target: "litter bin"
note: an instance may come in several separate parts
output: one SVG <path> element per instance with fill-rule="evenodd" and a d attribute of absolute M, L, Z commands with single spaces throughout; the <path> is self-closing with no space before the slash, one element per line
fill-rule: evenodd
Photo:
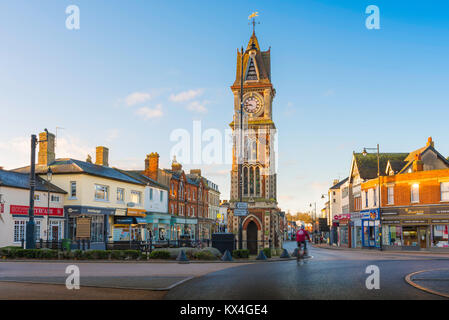
<path fill-rule="evenodd" d="M 65 251 L 70 251 L 71 247 L 71 240 L 69 239 L 63 239 L 62 242 L 62 249 Z"/>

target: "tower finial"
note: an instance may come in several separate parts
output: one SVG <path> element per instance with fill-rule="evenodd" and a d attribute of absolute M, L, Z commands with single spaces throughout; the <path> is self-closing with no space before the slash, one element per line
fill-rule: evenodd
<path fill-rule="evenodd" d="M 252 18 L 252 22 L 251 22 L 253 26 L 253 35 L 255 35 L 255 26 L 256 24 L 260 24 L 260 22 L 256 22 L 255 18 L 258 17 L 259 12 L 257 11 L 255 12 L 253 12 L 248 18 L 250 21 Z"/>

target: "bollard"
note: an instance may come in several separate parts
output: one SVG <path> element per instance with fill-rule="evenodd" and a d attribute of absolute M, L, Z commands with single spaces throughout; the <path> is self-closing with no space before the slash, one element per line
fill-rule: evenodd
<path fill-rule="evenodd" d="M 280 258 L 284 259 L 285 258 L 290 258 L 290 256 L 287 250 L 287 249 L 284 248 L 282 253 L 280 257 Z"/>
<path fill-rule="evenodd" d="M 223 261 L 233 261 L 233 259 L 231 253 L 230 254 L 229 250 L 226 250 L 221 259 Z"/>
<path fill-rule="evenodd" d="M 263 251 L 264 250 L 260 250 L 259 254 L 256 259 L 257 260 L 267 260 L 267 258 Z"/>
<path fill-rule="evenodd" d="M 298 250 L 300 249 L 296 248 L 295 248 L 292 255 L 293 257 L 297 257 L 298 255 Z"/>
<path fill-rule="evenodd" d="M 189 262 L 189 260 L 186 255 L 184 251 L 185 250 L 181 250 L 176 260 L 177 262 L 178 260 L 178 263 L 184 264 L 188 264 Z"/>

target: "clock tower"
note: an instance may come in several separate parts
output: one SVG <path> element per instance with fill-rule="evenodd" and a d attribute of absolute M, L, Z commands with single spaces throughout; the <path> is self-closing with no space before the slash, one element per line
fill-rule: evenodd
<path fill-rule="evenodd" d="M 231 209 L 235 209 L 235 203 L 241 200 L 248 203 L 249 214 L 242 218 L 243 233 L 242 234 L 243 246 L 250 249 L 253 253 L 263 247 L 268 247 L 270 243 L 274 247 L 279 247 L 281 232 L 279 228 L 280 211 L 277 205 L 275 157 L 275 147 L 276 128 L 272 118 L 272 103 L 276 92 L 271 81 L 271 48 L 266 51 L 261 50 L 254 29 L 245 52 L 237 51 L 237 64 L 235 81 L 231 87 L 234 97 L 234 120 L 230 125 L 234 133 L 233 148 L 233 161 L 231 173 Z M 243 130 L 242 139 L 243 145 L 240 157 L 239 138 L 240 124 L 241 92 L 243 86 Z M 230 229 L 239 237 L 239 217 L 232 215 Z M 239 170 L 242 174 L 239 180 Z"/>

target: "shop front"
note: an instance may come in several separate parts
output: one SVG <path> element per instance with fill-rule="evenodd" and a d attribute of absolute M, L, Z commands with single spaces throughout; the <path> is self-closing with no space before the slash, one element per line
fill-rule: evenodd
<path fill-rule="evenodd" d="M 340 214 L 342 215 L 337 215 L 333 218 L 338 222 L 338 246 L 350 248 L 351 246 L 351 237 L 350 218 L 350 214 Z"/>
<path fill-rule="evenodd" d="M 362 248 L 362 221 L 361 219 L 362 215 L 358 212 L 356 212 L 351 214 L 351 221 L 350 223 L 351 227 L 352 243 L 352 247 L 355 248 Z"/>
<path fill-rule="evenodd" d="M 196 232 L 198 221 L 197 219 L 179 217 L 171 216 L 170 231 L 173 240 L 178 240 L 182 237 L 188 238 L 192 240 L 196 240 L 197 238 Z"/>
<path fill-rule="evenodd" d="M 115 214 L 115 208 L 107 208 L 84 206 L 65 206 L 64 209 L 68 219 L 68 233 L 67 231 L 68 238 L 72 240 L 72 247 L 75 248 L 77 240 L 90 240 L 90 249 L 96 249 L 105 250 L 109 235 L 109 228 L 110 222 Z"/>
<path fill-rule="evenodd" d="M 370 210 L 364 210 L 360 212 L 361 216 L 361 238 L 362 248 L 380 248 L 381 244 L 381 238 L 380 240 L 381 232 L 379 214 L 379 209 L 372 209 Z"/>
<path fill-rule="evenodd" d="M 445 251 L 449 251 L 448 237 L 449 219 L 449 206 L 432 205 L 430 206 L 419 206 L 395 208 L 384 208 L 382 211 L 382 242 L 385 249 L 420 250 Z"/>
<path fill-rule="evenodd" d="M 209 240 L 211 239 L 212 229 L 213 224 L 214 226 L 214 221 L 210 219 L 204 218 L 199 218 L 198 221 L 198 235 L 200 240 Z"/>
<path fill-rule="evenodd" d="M 147 227 L 148 237 L 152 237 L 152 241 L 161 241 L 174 240 L 171 236 L 171 230 L 170 226 L 171 220 L 171 215 L 163 213 L 147 212 L 146 219 L 147 223 Z"/>

